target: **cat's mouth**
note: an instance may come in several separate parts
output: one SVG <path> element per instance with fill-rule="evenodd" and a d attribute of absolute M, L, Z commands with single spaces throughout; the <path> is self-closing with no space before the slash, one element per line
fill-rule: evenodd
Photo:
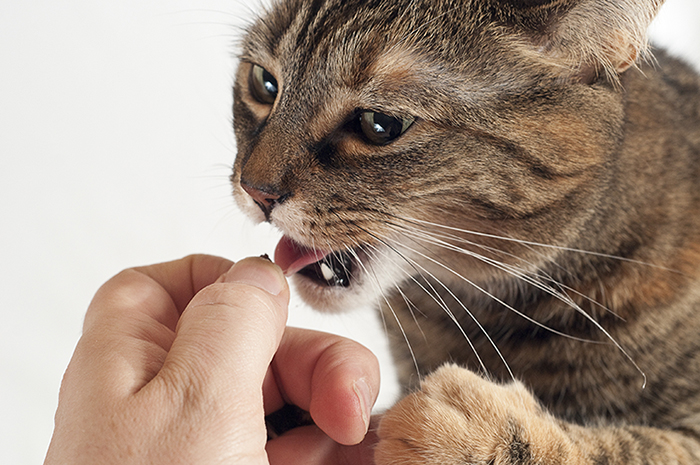
<path fill-rule="evenodd" d="M 274 260 L 282 269 L 287 276 L 298 274 L 308 278 L 317 284 L 327 286 L 350 287 L 356 266 L 352 253 L 343 251 L 328 251 L 304 246 L 284 235 L 276 247 Z"/>

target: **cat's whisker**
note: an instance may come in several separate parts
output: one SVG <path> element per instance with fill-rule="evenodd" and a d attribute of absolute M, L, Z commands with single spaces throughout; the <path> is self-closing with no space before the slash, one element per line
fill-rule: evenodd
<path fill-rule="evenodd" d="M 430 296 L 455 324 L 471 348 L 486 377 L 490 378 L 489 372 L 475 347 L 449 307 L 432 285 L 427 279 L 423 278 L 425 282 L 431 287 L 430 291 L 422 284 L 410 273 L 406 272 L 407 279 L 411 280 L 417 284 L 426 294 Z M 358 254 L 350 247 L 346 247 L 347 250 L 367 275 L 372 275 L 374 284 L 390 312 L 396 321 L 400 331 L 406 343 L 417 373 L 420 377 L 420 369 L 414 352 L 407 334 L 396 312 L 391 305 L 388 299 L 382 291 L 374 270 L 370 271 L 362 262 Z M 409 264 L 422 278 L 422 271 L 413 264 L 408 258 L 404 256 L 390 244 L 356 224 L 352 223 L 353 226 L 370 235 L 391 250 Z M 363 249 L 365 253 L 374 255 L 373 264 L 384 263 L 384 260 L 376 258 L 376 253 L 381 252 L 377 247 L 369 245 L 365 245 Z M 420 327 L 414 314 L 411 312 L 415 323 L 424 338 L 425 335 Z M 406 302 L 410 302 L 400 289 L 399 285 L 395 285 Z M 383 258 L 390 259 L 389 254 Z M 489 335 L 485 333 L 486 337 L 490 340 Z M 408 307 L 415 307 L 412 303 Z M 497 347 L 493 347 L 498 351 Z M 482 331 L 485 331 L 482 326 Z"/>
<path fill-rule="evenodd" d="M 441 234 L 421 229 L 410 230 L 399 225 L 393 224 L 396 228 L 401 228 L 401 232 L 412 235 L 416 239 L 420 238 L 446 249 L 471 256 L 506 272 L 530 284 L 568 304 L 573 304 L 573 299 L 567 294 L 570 292 L 576 295 L 616 317 L 622 319 L 619 315 L 606 306 L 587 295 L 569 286 L 565 285 L 540 269 L 532 262 L 510 253 L 468 240 L 452 234 Z M 531 269 L 537 270 L 537 276 L 532 276 L 517 266 L 499 262 L 466 249 L 456 246 L 452 243 L 440 240 L 435 238 L 445 238 L 485 250 L 492 253 L 506 256 L 529 265 Z M 571 272 L 558 265 L 555 261 L 547 260 L 568 274 Z M 551 286 L 546 285 L 545 282 L 550 282 Z"/>
<path fill-rule="evenodd" d="M 421 378 L 421 372 L 407 333 L 399 319 L 397 312 L 396 313 L 382 292 L 382 297 L 394 319 L 395 319 L 410 352 L 417 376 Z M 401 289 L 400 285 L 396 284 L 394 286 L 408 308 L 412 318 L 423 339 L 427 341 L 427 337 L 423 331 L 415 314 L 414 310 L 422 313 L 411 301 Z M 449 307 L 433 288 L 433 293 L 427 289 L 410 273 L 406 273 L 407 279 L 411 280 L 417 284 L 423 291 L 433 299 L 440 308 L 450 314 Z M 375 246 L 369 246 L 364 249 L 367 254 L 372 256 L 372 260 L 375 265 L 392 259 L 392 255 Z M 484 364 L 470 340 L 467 337 L 467 341 L 483 369 L 486 376 L 488 376 L 488 372 Z M 351 251 L 354 257 L 362 266 L 366 273 L 367 269 L 361 262 L 360 258 L 355 251 Z M 376 282 L 379 282 L 374 271 L 372 273 Z M 384 318 L 384 312 L 379 312 L 383 320 Z M 382 252 L 383 257 L 376 257 Z M 458 326 L 460 324 L 453 320 Z"/>
<path fill-rule="evenodd" d="M 530 269 L 539 271 L 540 267 L 536 264 L 519 256 L 507 252 L 500 249 L 476 242 L 468 240 L 455 234 L 445 233 L 438 233 L 434 231 L 429 231 L 417 228 L 416 231 L 420 231 L 430 236 L 450 240 L 449 244 L 453 242 L 460 244 L 464 244 L 484 250 L 491 253 L 511 258 L 530 266 Z M 526 248 L 549 263 L 550 263 L 568 274 L 570 272 L 562 267 L 548 256 L 539 252 L 532 247 L 526 245 Z"/>
<path fill-rule="evenodd" d="M 646 385 L 646 376 L 622 346 L 591 316 L 584 311 L 566 292 L 558 290 L 541 281 L 542 277 L 536 278 L 516 266 L 506 264 L 447 242 L 422 229 L 411 230 L 392 223 L 387 223 L 405 237 L 435 245 L 471 256 L 507 273 L 514 277 L 547 293 L 558 299 L 593 323 L 632 363 L 643 377 Z M 428 285 L 430 290 L 422 284 L 410 273 L 406 273 L 407 277 L 420 286 L 423 291 L 432 298 L 445 313 L 457 326 L 479 361 L 484 373 L 488 375 L 488 371 L 468 336 L 447 304 L 425 276 L 427 275 L 442 286 L 450 295 L 467 313 L 484 334 L 503 362 L 511 376 L 513 375 L 505 359 L 493 340 L 466 305 L 439 279 L 422 266 L 399 251 L 397 247 L 391 245 L 389 239 L 382 239 L 354 224 L 359 229 L 372 236 L 381 243 L 388 247 L 399 257 L 411 266 Z M 456 271 L 423 253 L 397 242 L 398 247 L 402 247 L 445 269 L 514 313 L 541 328 L 563 337 L 581 342 L 596 343 L 602 342 L 573 336 L 549 327 L 510 305 Z M 414 364 L 418 367 L 415 356 L 403 327 L 385 295 L 380 292 L 382 298 L 395 318 L 408 345 Z M 366 272 L 368 271 L 355 252 L 353 256 Z M 558 285 L 562 285 L 552 278 L 544 278 Z M 375 258 L 374 263 L 382 262 Z M 373 280 L 378 281 L 375 275 Z M 474 243 L 475 247 L 481 245 Z"/>
<path fill-rule="evenodd" d="M 578 337 L 558 331 L 538 321 L 509 305 L 472 281 L 443 264 L 433 259 L 428 259 L 432 262 L 439 265 L 452 273 L 492 299 L 526 320 L 546 330 L 558 335 L 581 342 L 594 343 L 600 343 L 597 341 Z M 462 252 L 481 260 L 507 272 L 515 277 L 520 279 L 550 294 L 578 311 L 583 311 L 569 298 L 564 294 L 562 295 L 552 288 L 542 283 L 523 273 L 516 270 L 509 270 L 505 265 L 495 261 L 466 250 L 459 250 Z M 413 249 L 408 248 L 412 252 L 420 255 L 424 258 L 428 258 L 428 256 Z"/>
<path fill-rule="evenodd" d="M 553 283 L 560 287 L 560 282 L 543 271 L 541 266 L 539 266 L 533 262 L 508 252 L 476 242 L 468 240 L 455 234 L 447 233 L 438 233 L 434 231 L 428 231 L 422 228 L 416 228 L 416 231 L 420 231 L 431 237 L 437 237 L 447 239 L 452 242 L 464 244 L 484 250 L 493 254 L 502 255 L 513 259 L 523 263 L 529 266 L 531 270 L 535 270 L 540 277 L 544 274 L 544 279 Z M 535 248 L 529 245 L 521 244 L 522 245 L 537 256 L 541 258 L 547 263 L 560 270 L 567 275 L 572 275 L 571 271 L 563 267 L 549 256 L 540 252 Z M 613 313 L 608 308 L 594 300 L 580 293 L 579 294 L 583 297 L 591 301 L 591 302 L 609 312 Z M 508 266 L 504 262 L 503 266 Z"/>
<path fill-rule="evenodd" d="M 372 276 L 374 283 L 378 288 L 379 293 L 387 308 L 394 318 L 401 334 L 407 345 L 408 350 L 418 376 L 420 377 L 420 368 L 414 351 L 409 339 L 408 335 L 403 326 L 397 313 L 392 306 L 389 300 L 381 289 L 378 277 L 363 264 L 356 252 L 352 251 L 352 253 L 358 264 L 363 270 L 366 276 Z"/>
<path fill-rule="evenodd" d="M 417 279 L 409 273 L 407 273 L 408 279 L 413 282 L 430 297 L 437 303 L 440 308 L 449 318 L 457 328 L 469 346 L 482 370 L 483 374 L 488 379 L 492 378 L 483 360 L 479 354 L 476 348 L 459 321 L 453 312 L 442 297 L 431 283 L 421 275 L 423 279 L 428 286 L 428 288 Z M 491 341 L 490 337 L 483 327 L 479 324 L 474 315 L 450 292 L 451 296 L 456 299 L 464 309 L 482 330 L 489 341 Z M 499 352 L 494 342 L 492 342 L 497 353 Z M 444 284 L 437 280 L 441 286 L 446 288 Z M 508 367 L 507 362 L 503 359 L 505 365 Z"/>
<path fill-rule="evenodd" d="M 377 293 L 385 303 L 389 311 L 392 315 L 405 341 L 417 375 L 420 376 L 420 369 L 414 351 L 407 333 L 404 328 L 397 313 L 394 309 L 384 293 L 379 279 L 376 274 L 375 270 L 369 268 L 365 265 L 357 251 L 361 246 L 355 239 L 347 235 L 348 238 L 354 245 L 345 245 L 345 251 L 362 270 L 364 275 L 370 278 L 371 282 Z M 373 246 L 371 251 L 368 247 L 364 247 L 365 253 L 374 255 L 373 260 L 374 265 L 384 262 L 377 258 L 375 254 L 381 251 Z M 380 312 L 385 332 L 387 331 L 387 324 L 385 318 L 384 313 Z M 328 246 L 328 250 L 332 250 L 329 240 L 325 240 Z M 345 272 L 351 272 L 346 269 Z"/>
<path fill-rule="evenodd" d="M 474 353 L 482 369 L 485 376 L 490 379 L 489 372 L 468 335 L 453 312 L 428 279 L 425 278 L 424 273 L 443 287 L 448 293 L 470 317 L 484 335 L 496 352 L 504 364 L 511 377 L 516 380 L 507 362 L 491 337 L 483 326 L 474 315 L 449 288 L 427 270 L 415 261 L 404 255 L 395 247 L 390 244 L 388 240 L 382 239 L 358 226 L 356 226 L 390 249 L 399 257 L 412 267 L 421 277 L 430 288 L 431 292 L 412 275 L 406 272 L 408 278 L 414 282 L 436 302 L 449 318 L 456 326 Z M 402 327 L 401 331 L 405 333 Z M 395 313 L 392 308 L 392 313 Z"/>
<path fill-rule="evenodd" d="M 626 262 L 658 269 L 682 275 L 686 275 L 681 271 L 677 270 L 647 262 L 599 252 L 549 244 L 502 236 L 470 230 L 453 227 L 420 219 L 413 218 L 409 219 L 392 216 L 403 221 L 415 223 L 437 228 L 453 231 L 458 233 L 499 240 L 537 247 L 551 249 L 559 251 L 576 253 L 586 255 Z"/>
<path fill-rule="evenodd" d="M 546 285 L 542 280 L 543 276 L 532 276 L 515 265 L 500 262 L 494 259 L 481 255 L 477 253 L 434 238 L 427 234 L 425 235 L 414 235 L 413 238 L 419 240 L 424 240 L 429 243 L 456 252 L 470 256 L 503 271 L 535 287 L 569 305 L 575 305 L 572 299 L 564 292 L 557 291 L 554 287 Z M 516 258 L 532 265 L 530 262 L 510 254 L 504 252 L 505 255 Z M 559 283 L 549 276 L 545 276 L 544 279 L 552 282 L 558 285 Z M 406 232 L 406 234 L 415 234 L 412 232 Z"/>
<path fill-rule="evenodd" d="M 421 276 L 425 274 L 440 285 L 457 303 L 463 309 L 484 335 L 503 363 L 512 379 L 516 379 L 508 364 L 495 342 L 475 316 L 461 300 L 439 279 L 424 267 L 403 254 L 399 255 L 413 267 L 421 272 Z M 440 305 L 442 309 L 458 328 L 462 335 L 469 344 L 472 350 L 475 354 L 486 376 L 490 378 L 488 370 L 479 356 L 477 351 L 456 316 L 440 296 Z M 433 286 L 428 280 L 424 278 L 434 294 L 429 293 L 430 296 L 439 295 Z M 421 284 L 421 288 L 426 289 Z M 417 282 L 414 277 L 414 282 Z"/>
<path fill-rule="evenodd" d="M 419 322 L 416 316 L 416 313 L 420 313 L 423 315 L 419 308 L 413 303 L 403 291 L 399 284 L 395 284 L 394 287 L 406 305 L 406 307 L 411 315 L 416 327 L 419 331 L 424 341 L 428 343 L 428 339 Z"/>
<path fill-rule="evenodd" d="M 453 239 L 451 235 L 446 236 L 422 230 L 409 230 L 397 225 L 393 225 L 404 234 L 408 235 L 417 240 L 423 240 L 441 247 L 480 259 L 488 259 L 486 257 L 467 249 L 457 246 L 450 242 L 443 240 L 444 238 Z M 499 255 L 503 255 L 525 263 L 531 266 L 532 269 L 536 269 L 535 264 L 513 254 L 478 243 L 462 239 L 459 242 Z M 496 263 L 501 263 L 494 260 L 492 260 Z"/>
<path fill-rule="evenodd" d="M 408 250 L 437 265 L 456 276 L 491 298 L 495 301 L 519 315 L 524 317 L 541 327 L 548 330 L 553 331 L 557 334 L 575 339 L 579 339 L 569 335 L 556 331 L 529 318 L 483 288 L 467 278 L 455 270 L 424 254 L 415 250 L 409 248 L 403 244 Z M 642 389 L 646 386 L 647 380 L 646 375 L 629 353 L 601 324 L 577 305 L 572 306 L 578 313 L 582 315 L 590 322 L 622 353 L 641 375 L 643 379 Z"/>
<path fill-rule="evenodd" d="M 531 269 L 539 272 L 541 267 L 534 263 L 523 258 L 494 247 L 469 240 L 461 236 L 444 230 L 446 229 L 458 232 L 469 233 L 474 231 L 461 230 L 457 228 L 450 228 L 436 223 L 432 223 L 411 218 L 405 218 L 394 215 L 387 215 L 399 221 L 413 226 L 415 230 L 431 236 L 447 240 L 451 243 L 464 244 L 484 250 L 494 254 L 506 256 L 530 265 Z M 568 270 L 560 265 L 549 256 L 542 253 L 532 246 L 525 244 L 520 244 L 545 261 L 567 274 L 571 274 L 570 270 Z M 400 228 L 406 228 L 402 224 L 392 223 L 387 223 Z M 426 224 L 434 227 L 430 230 L 425 229 Z M 435 231 L 435 227 L 439 228 L 442 232 Z"/>
<path fill-rule="evenodd" d="M 422 236 L 414 231 L 405 230 L 399 231 L 406 235 L 416 234 L 415 239 L 429 239 L 430 243 L 437 244 L 455 251 L 467 254 L 486 262 L 550 294 L 580 312 L 586 313 L 565 293 L 559 292 L 555 289 L 540 282 L 516 268 L 485 257 L 473 252 L 433 238 L 428 234 Z M 507 304 L 479 286 L 460 275 L 460 277 L 477 289 L 528 321 L 540 327 L 553 333 L 579 342 L 596 343 L 600 342 L 578 337 L 558 331 L 536 320 Z M 439 294 L 426 279 L 426 281 L 431 288 L 432 292 L 429 291 L 412 276 L 408 273 L 406 274 L 437 302 L 440 307 L 459 328 L 475 354 L 485 372 L 489 373 L 468 337 L 443 299 L 438 300 L 434 297 Z M 482 330 L 496 350 L 501 355 L 495 344 L 473 315 L 451 291 L 447 286 L 430 273 L 432 278 L 438 282 L 469 314 Z M 422 275 L 426 270 L 415 262 L 409 259 L 393 247 L 392 249 Z M 505 359 L 501 356 L 503 362 L 507 366 Z M 410 251 L 418 253 L 414 249 Z M 419 254 L 426 258 L 425 254 Z M 385 239 L 384 243 L 389 245 Z"/>
<path fill-rule="evenodd" d="M 365 265 L 362 261 L 358 254 L 353 250 L 350 252 L 357 263 L 363 270 L 367 274 L 367 269 Z M 385 334 L 388 334 L 388 328 L 384 312 L 378 312 L 382 321 L 383 326 Z M 405 342 L 410 346 L 409 340 Z M 375 284 L 375 287 L 381 287 L 377 284 Z M 378 290 L 381 292 L 381 289 Z"/>
<path fill-rule="evenodd" d="M 559 284 L 556 280 L 548 276 L 533 276 L 526 271 L 516 265 L 507 264 L 477 253 L 471 250 L 460 247 L 440 239 L 444 235 L 439 235 L 423 230 L 409 230 L 398 226 L 398 230 L 405 236 L 409 236 L 416 241 L 421 241 L 462 254 L 470 256 L 504 271 L 511 275 L 529 283 L 567 303 L 572 301 L 565 293 L 557 292 L 553 287 L 547 286 L 541 281 L 543 279 L 554 283 Z M 475 247 L 483 249 L 490 252 L 503 255 L 521 261 L 535 269 L 535 264 L 513 254 L 470 241 L 461 240 L 464 242 Z M 446 237 L 453 238 L 450 235 Z"/>
<path fill-rule="evenodd" d="M 402 228 L 399 230 L 405 235 L 410 236 L 415 240 L 419 240 L 456 252 L 467 255 L 484 262 L 504 271 L 513 276 L 525 281 L 558 298 L 568 303 L 571 299 L 564 293 L 560 293 L 551 287 L 545 285 L 540 280 L 544 278 L 540 275 L 537 279 L 524 270 L 515 265 L 504 263 L 477 253 L 468 249 L 463 248 L 437 238 L 432 232 L 421 230 L 409 230 Z M 523 262 L 528 265 L 533 269 L 536 269 L 535 264 L 522 258 L 506 252 L 476 243 L 469 241 L 463 241 L 475 247 L 483 249 L 490 252 L 507 256 Z M 558 284 L 558 282 L 550 277 L 545 275 L 544 280 Z"/>

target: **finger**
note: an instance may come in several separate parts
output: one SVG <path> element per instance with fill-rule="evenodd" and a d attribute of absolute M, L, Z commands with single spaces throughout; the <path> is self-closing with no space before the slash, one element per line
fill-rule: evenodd
<path fill-rule="evenodd" d="M 280 268 L 267 260 L 256 258 L 249 258 L 240 261 L 225 274 L 222 280 L 203 289 L 193 298 L 182 314 L 178 323 L 175 339 L 157 379 L 185 397 L 195 395 L 199 399 L 209 399 L 216 400 L 218 407 L 238 412 L 240 406 L 259 413 L 262 422 L 262 407 L 261 388 L 266 371 L 279 344 L 286 323 L 289 289 Z"/>
<path fill-rule="evenodd" d="M 207 256 L 191 256 L 180 260 L 144 267 L 126 270 L 113 277 L 98 290 L 89 307 L 85 318 L 83 332 L 67 374 L 79 373 L 88 374 L 83 381 L 87 393 L 92 387 L 107 396 L 124 397 L 135 393 L 151 380 L 160 369 L 175 337 L 175 330 L 180 312 L 177 301 L 191 298 L 199 287 L 214 282 L 219 275 L 231 266 L 231 262 L 222 258 Z"/>
<path fill-rule="evenodd" d="M 179 260 L 145 267 L 134 268 L 138 272 L 147 275 L 162 287 L 172 299 L 180 314 L 195 295 L 205 287 L 213 283 L 233 266 L 233 262 L 219 257 L 204 255 L 191 255 Z"/>
<path fill-rule="evenodd" d="M 84 324 L 84 331 L 89 329 L 93 323 L 111 323 L 110 317 L 117 317 L 120 321 L 133 315 L 146 316 L 168 326 L 174 331 L 180 313 L 199 290 L 212 283 L 232 266 L 234 262 L 218 257 L 203 255 L 192 255 L 179 260 L 125 270 L 111 279 L 98 290 L 87 312 Z"/>
<path fill-rule="evenodd" d="M 266 414 L 281 408 L 284 403 L 291 403 L 309 411 L 314 421 L 326 434 L 339 443 L 350 445 L 359 443 L 367 432 L 371 409 L 379 392 L 380 376 L 378 361 L 371 351 L 358 343 L 339 336 L 295 328 L 287 328 L 271 368 L 271 375 L 267 380 L 265 392 Z"/>
<path fill-rule="evenodd" d="M 315 425 L 295 429 L 278 438 L 268 441 L 266 449 L 270 465 L 374 465 L 373 449 L 378 440 L 372 429 L 360 444 L 349 446 L 338 444 L 326 435 Z"/>

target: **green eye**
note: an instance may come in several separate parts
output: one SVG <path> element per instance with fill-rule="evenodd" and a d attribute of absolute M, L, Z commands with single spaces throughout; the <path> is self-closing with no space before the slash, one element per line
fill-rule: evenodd
<path fill-rule="evenodd" d="M 363 133 L 371 143 L 378 145 L 385 145 L 391 142 L 403 134 L 414 122 L 414 118 L 410 117 L 397 118 L 382 113 L 371 111 L 363 111 L 360 115 L 360 127 Z"/>
<path fill-rule="evenodd" d="M 278 92 L 278 84 L 276 79 L 265 69 L 258 65 L 253 65 L 251 69 L 249 81 L 252 95 L 261 103 L 266 104 L 273 104 L 277 98 Z"/>

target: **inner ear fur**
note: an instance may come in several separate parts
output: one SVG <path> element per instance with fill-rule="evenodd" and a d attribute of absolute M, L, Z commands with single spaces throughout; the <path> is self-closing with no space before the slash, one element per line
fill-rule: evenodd
<path fill-rule="evenodd" d="M 496 0 L 494 8 L 501 20 L 521 29 L 525 36 L 531 38 L 541 56 L 570 77 L 578 77 L 585 81 L 603 72 L 613 79 L 636 63 L 638 58 L 648 53 L 647 28 L 665 0 Z"/>

